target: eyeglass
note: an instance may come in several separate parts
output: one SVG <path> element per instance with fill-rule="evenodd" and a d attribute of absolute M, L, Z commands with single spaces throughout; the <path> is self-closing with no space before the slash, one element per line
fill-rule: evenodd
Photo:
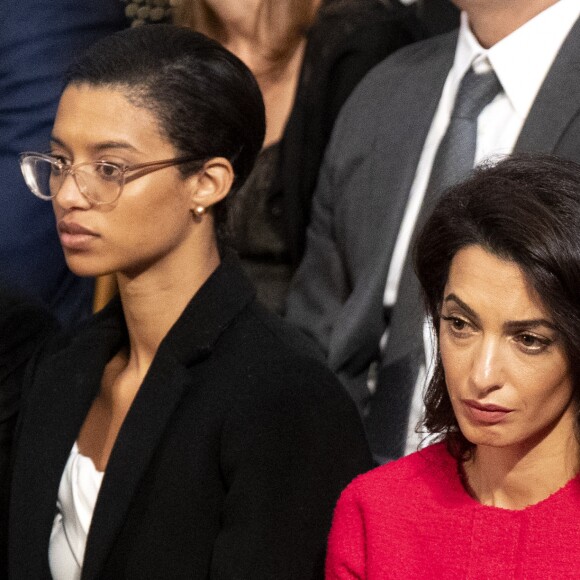
<path fill-rule="evenodd" d="M 135 179 L 164 168 L 194 161 L 202 162 L 197 158 L 189 156 L 125 166 L 105 161 L 84 162 L 74 165 L 69 165 L 59 159 L 49 155 L 31 152 L 26 152 L 19 155 L 21 171 L 28 187 L 34 195 L 43 200 L 51 200 L 58 194 L 67 176 L 71 174 L 81 194 L 94 205 L 111 204 L 118 200 L 121 194 L 128 175 L 139 170 L 141 172 L 132 178 Z"/>

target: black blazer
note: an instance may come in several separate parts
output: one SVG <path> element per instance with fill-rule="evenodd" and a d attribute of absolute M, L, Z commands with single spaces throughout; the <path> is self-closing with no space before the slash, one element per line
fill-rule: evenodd
<path fill-rule="evenodd" d="M 183 579 L 322 579 L 324 550 L 334 504 L 342 488 L 356 475 L 372 466 L 356 408 L 330 372 L 308 354 L 302 337 L 259 305 L 236 260 L 228 255 L 186 308 L 161 345 L 118 435 L 102 484 L 88 538 L 82 578 Z M 21 580 L 49 579 L 48 548 L 60 479 L 70 451 L 98 388 L 105 364 L 127 339 L 121 305 L 117 299 L 75 335 L 51 339 L 29 364 L 25 380 L 23 404 L 16 435 L 9 515 L 9 578 Z"/>

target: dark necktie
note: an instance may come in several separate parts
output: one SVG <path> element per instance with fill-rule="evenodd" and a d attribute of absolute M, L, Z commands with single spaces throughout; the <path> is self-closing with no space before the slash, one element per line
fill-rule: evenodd
<path fill-rule="evenodd" d="M 412 251 L 414 235 L 406 256 L 399 287 L 397 301 L 387 316 L 389 335 L 377 378 L 377 388 L 370 402 L 369 412 L 365 422 L 369 443 L 375 459 L 381 463 L 400 457 L 404 451 L 411 400 L 420 369 L 424 362 L 423 326 L 424 312 L 419 283 L 414 272 L 412 261 Z M 501 90 L 501 85 L 493 71 L 477 75 L 471 67 L 464 76 L 459 87 L 449 125 L 437 151 L 423 202 L 415 228 L 415 233 L 419 232 L 443 191 L 448 187 L 467 177 L 473 168 L 477 141 L 477 117 Z"/>

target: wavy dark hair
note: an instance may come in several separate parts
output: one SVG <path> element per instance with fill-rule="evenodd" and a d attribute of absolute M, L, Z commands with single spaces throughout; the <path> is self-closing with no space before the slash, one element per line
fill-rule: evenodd
<path fill-rule="evenodd" d="M 519 266 L 539 296 L 561 334 L 572 376 L 576 402 L 580 401 L 580 165 L 550 155 L 529 155 L 517 154 L 476 169 L 470 178 L 446 191 L 419 235 L 414 250 L 415 268 L 423 290 L 427 311 L 438 335 L 440 311 L 451 262 L 459 250 L 468 246 L 476 245 L 502 259 L 508 260 Z M 451 453 L 459 459 L 468 459 L 474 447 L 460 431 L 447 390 L 440 352 L 437 346 L 434 374 L 425 395 L 426 414 L 423 425 L 430 433 L 438 433 L 448 444 Z"/>
<path fill-rule="evenodd" d="M 253 168 L 256 157 L 262 146 L 265 132 L 265 116 L 263 99 L 255 78 L 243 62 L 216 42 L 187 28 L 168 24 L 157 24 L 127 29 L 97 41 L 68 69 L 66 84 L 83 84 L 120 90 L 132 104 L 152 112 L 158 120 L 160 130 L 174 146 L 180 155 L 197 157 L 202 163 L 213 157 L 226 157 L 233 165 L 235 176 L 232 193 L 239 189 Z M 227 233 L 227 209 L 231 194 L 213 207 L 216 231 L 220 239 Z M 179 166 L 183 175 L 187 176 L 199 170 L 200 162 Z"/>

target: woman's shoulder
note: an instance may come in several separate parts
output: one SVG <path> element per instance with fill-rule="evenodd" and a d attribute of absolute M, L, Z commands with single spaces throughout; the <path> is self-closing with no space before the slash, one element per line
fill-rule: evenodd
<path fill-rule="evenodd" d="M 456 472 L 456 463 L 448 453 L 444 444 L 438 443 L 408 456 L 377 468 L 357 477 L 342 493 L 336 506 L 329 541 L 329 562 L 331 567 L 353 558 L 353 546 L 360 545 L 362 555 L 374 550 L 376 554 L 390 554 L 390 550 L 397 550 L 390 557 L 406 567 L 407 556 L 415 559 L 421 536 L 429 547 L 438 538 L 432 535 L 434 529 L 447 528 L 462 511 L 457 509 L 443 509 L 451 504 L 459 505 L 455 498 L 461 497 L 454 476 Z M 360 569 L 365 569 L 364 557 L 359 561 Z"/>
<path fill-rule="evenodd" d="M 327 0 L 320 8 L 314 21 L 307 34 L 307 45 L 302 76 L 303 80 L 312 82 L 314 86 L 319 86 L 321 82 L 326 81 L 325 76 L 333 71 L 345 61 L 348 65 L 343 74 L 348 72 L 358 78 L 373 66 L 395 51 L 424 37 L 421 26 L 413 10 L 405 6 L 392 7 L 379 0 Z M 316 74 L 309 72 L 312 67 Z M 331 77 L 328 82 L 336 82 Z"/>
<path fill-rule="evenodd" d="M 249 302 L 223 334 L 212 357 L 211 376 L 220 379 L 211 383 L 208 395 L 218 402 L 223 413 L 223 422 L 221 439 L 223 463 L 229 467 L 228 472 L 236 472 L 234 467 L 253 460 L 262 462 L 272 453 L 277 457 L 276 461 L 286 461 L 307 471 L 327 471 L 328 478 L 338 477 L 332 504 L 336 501 L 339 491 L 358 474 L 371 468 L 372 462 L 359 414 L 353 401 L 336 377 L 316 355 L 307 337 L 254 300 Z M 330 484 L 320 481 L 320 488 Z M 309 463 L 316 462 L 316 468 Z"/>
<path fill-rule="evenodd" d="M 361 421 L 355 405 L 343 386 L 326 365 L 308 337 L 254 300 L 248 303 L 220 338 L 211 357 L 211 376 L 219 376 L 219 381 L 212 383 L 211 396 L 227 401 L 228 424 L 244 431 L 259 431 L 284 424 L 307 437 L 320 438 L 339 437 L 356 441 L 360 448 L 367 448 Z"/>
<path fill-rule="evenodd" d="M 404 505 L 407 498 L 412 498 L 414 503 L 430 497 L 434 498 L 455 488 L 460 482 L 456 460 L 450 455 L 444 442 L 433 444 L 405 457 L 378 467 L 358 477 L 342 492 L 345 499 L 361 504 L 393 504 Z"/>
<path fill-rule="evenodd" d="M 271 354 L 278 354 L 288 356 L 292 358 L 296 357 L 305 358 L 309 361 L 315 361 L 313 364 L 324 363 L 324 356 L 315 342 L 297 327 L 288 322 L 277 314 L 270 311 L 257 300 L 248 305 L 245 323 L 254 329 L 257 340 L 267 342 L 271 349 Z"/>
<path fill-rule="evenodd" d="M 350 400 L 345 390 L 336 377 L 325 364 L 323 355 L 316 345 L 309 337 L 277 315 L 269 311 L 258 302 L 254 301 L 247 305 L 228 332 L 219 348 L 221 352 L 232 358 L 232 370 L 236 367 L 243 370 L 246 388 L 262 393 L 267 398 L 287 397 L 289 403 L 301 404 L 300 400 L 309 399 L 314 406 L 319 399 L 322 405 L 331 406 L 333 402 L 346 405 Z"/>

